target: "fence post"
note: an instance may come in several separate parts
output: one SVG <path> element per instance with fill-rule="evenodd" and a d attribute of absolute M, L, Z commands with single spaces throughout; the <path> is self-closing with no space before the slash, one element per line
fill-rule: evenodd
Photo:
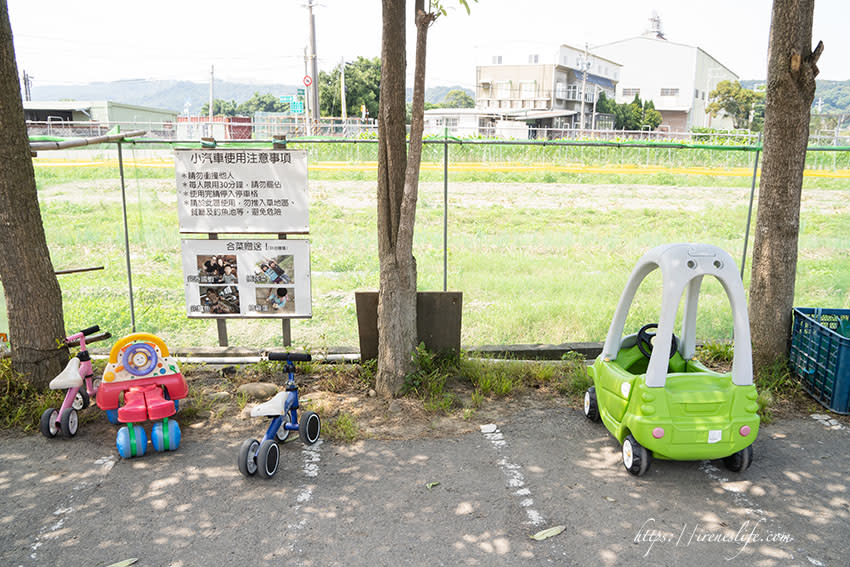
<path fill-rule="evenodd" d="M 743 283 L 748 243 L 748 238 L 750 230 L 752 213 L 758 166 L 759 157 L 761 145 L 761 133 L 759 133 L 757 141 L 757 146 L 754 164 L 751 189 L 746 227 L 740 273 L 742 281 Z"/>
<path fill-rule="evenodd" d="M 447 221 L 448 199 L 448 129 L 447 126 L 444 130 L 444 203 L 443 226 L 443 292 L 447 291 Z"/>
<path fill-rule="evenodd" d="M 117 144 L 122 200 L 123 223 L 124 227 L 125 253 L 128 285 L 131 322 L 131 329 L 134 334 L 136 330 L 134 308 L 134 298 L 132 282 L 128 227 L 124 169 L 123 164 L 122 144 L 119 140 Z"/>

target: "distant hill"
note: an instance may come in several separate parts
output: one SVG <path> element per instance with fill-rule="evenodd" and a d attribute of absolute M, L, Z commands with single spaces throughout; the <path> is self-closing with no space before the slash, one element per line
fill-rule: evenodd
<path fill-rule="evenodd" d="M 818 113 L 817 109 L 819 98 L 822 102 L 822 107 L 819 114 L 850 114 L 850 80 L 844 81 L 820 80 L 816 80 L 816 91 L 812 107 Z M 742 86 L 749 89 L 753 89 L 761 85 L 765 85 L 766 80 L 744 80 L 740 82 Z"/>
<path fill-rule="evenodd" d="M 209 98 L 209 83 L 169 80 L 152 80 L 138 79 L 84 84 L 80 85 L 32 85 L 32 100 L 50 101 L 61 100 L 105 100 L 150 107 L 174 110 L 182 113 L 188 103 L 189 114 L 197 114 Z M 233 100 L 240 104 L 251 98 L 256 91 L 262 94 L 272 94 L 276 96 L 296 93 L 297 85 L 269 84 L 252 84 L 221 81 L 216 81 L 214 85 L 214 97 L 228 101 Z M 474 96 L 472 91 L 459 86 L 445 87 L 441 86 L 426 88 L 426 102 L 437 104 L 442 102 L 449 90 L 460 89 Z M 412 97 L 412 89 L 408 89 L 408 102 Z"/>

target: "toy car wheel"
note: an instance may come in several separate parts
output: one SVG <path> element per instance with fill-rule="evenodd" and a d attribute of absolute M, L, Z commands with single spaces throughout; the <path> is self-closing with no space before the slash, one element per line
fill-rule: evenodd
<path fill-rule="evenodd" d="M 597 422 L 600 420 L 600 416 L 596 396 L 595 386 L 591 386 L 585 393 L 584 402 L 584 413 L 586 417 L 592 421 Z"/>
<path fill-rule="evenodd" d="M 260 477 L 268 479 L 272 477 L 276 474 L 278 467 L 280 454 L 278 445 L 274 440 L 266 439 L 261 443 L 257 457 L 257 469 Z"/>
<path fill-rule="evenodd" d="M 311 445 L 317 442 L 319 438 L 321 429 L 321 421 L 318 415 L 315 412 L 309 411 L 303 414 L 299 422 L 299 434 L 301 439 L 304 444 Z"/>
<path fill-rule="evenodd" d="M 277 431 L 276 436 L 277 440 L 282 443 L 286 441 L 289 436 L 291 431 L 288 429 L 286 429 L 286 424 L 291 426 L 291 422 L 286 422 L 285 424 L 281 424 Z"/>
<path fill-rule="evenodd" d="M 259 445 L 258 441 L 254 439 L 249 439 L 244 441 L 240 448 L 237 464 L 240 472 L 246 477 L 250 477 L 256 474 L 257 470 L 257 461 L 256 456 Z"/>
<path fill-rule="evenodd" d="M 164 451 L 175 451 L 179 446 L 181 438 L 181 433 L 178 422 L 172 419 L 167 420 L 154 423 L 151 433 L 151 441 L 155 451 L 159 452 Z M 165 435 L 167 431 L 167 440 Z"/>
<path fill-rule="evenodd" d="M 116 436 L 116 446 L 119 453 L 122 458 L 128 458 L 144 455 L 147 447 L 147 437 L 144 427 L 130 423 L 126 426 L 120 428 Z M 131 427 L 133 435 L 131 437 Z"/>
<path fill-rule="evenodd" d="M 73 437 L 77 432 L 79 423 L 77 412 L 74 408 L 67 408 L 62 411 L 60 418 L 60 428 L 64 436 Z"/>
<path fill-rule="evenodd" d="M 723 459 L 724 465 L 730 470 L 734 472 L 743 472 L 749 467 L 753 459 L 753 449 L 751 445 Z"/>
<path fill-rule="evenodd" d="M 86 408 L 90 405 L 90 397 L 85 389 L 85 387 L 81 387 L 78 391 L 71 406 L 75 410 L 79 411 Z"/>
<path fill-rule="evenodd" d="M 629 473 L 635 476 L 642 476 L 649 469 L 650 461 L 650 456 L 648 451 L 636 441 L 632 435 L 628 435 L 623 442 L 622 450 L 623 462 L 626 469 Z"/>
<path fill-rule="evenodd" d="M 106 416 L 109 422 L 114 425 L 119 423 L 118 418 L 118 411 L 117 409 L 113 409 L 111 410 L 106 410 Z"/>
<path fill-rule="evenodd" d="M 43 412 L 40 422 L 40 429 L 42 434 L 47 438 L 54 438 L 60 430 L 58 422 L 59 420 L 59 414 L 57 410 L 53 408 L 49 408 Z"/>

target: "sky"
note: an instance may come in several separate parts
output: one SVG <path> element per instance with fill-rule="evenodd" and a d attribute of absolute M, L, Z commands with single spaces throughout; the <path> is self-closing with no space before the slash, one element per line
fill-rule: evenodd
<path fill-rule="evenodd" d="M 208 83 L 212 65 L 217 79 L 253 83 L 300 84 L 305 74 L 304 56 L 309 34 L 307 0 L 248 0 L 240 3 L 222 0 L 146 0 L 142 3 L 111 0 L 7 0 L 19 72 L 26 70 L 36 85 L 74 84 L 127 79 L 177 79 Z M 598 45 L 642 34 L 654 10 L 660 17 L 667 40 L 700 47 L 744 79 L 765 79 L 772 0 L 607 0 L 599 3 L 562 0 L 470 0 L 471 16 L 454 0 L 443 0 L 449 11 L 434 24 L 428 36 L 427 85 L 474 88 L 475 66 L 481 55 L 511 45 L 542 41 L 575 46 Z M 317 0 L 314 9 L 319 70 L 332 70 L 341 60 L 380 56 L 381 0 Z M 850 0 L 816 0 L 814 10 L 813 45 L 822 39 L 826 48 L 819 62 L 819 79 L 850 80 Z M 408 84 L 412 86 L 413 22 L 408 16 Z"/>

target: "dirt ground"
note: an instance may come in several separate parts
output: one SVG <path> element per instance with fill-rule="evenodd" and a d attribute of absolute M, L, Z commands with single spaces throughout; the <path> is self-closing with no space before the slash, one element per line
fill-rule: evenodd
<path fill-rule="evenodd" d="M 398 440 L 455 437 L 478 430 L 482 424 L 503 422 L 514 415 L 548 409 L 567 408 L 577 412 L 582 412 L 582 398 L 578 395 L 563 395 L 550 386 L 526 387 L 502 398 L 489 396 L 475 408 L 471 404 L 473 390 L 470 384 L 450 384 L 445 388 L 456 397 L 457 405 L 448 412 L 427 410 L 423 401 L 412 395 L 388 400 L 377 396 L 356 365 L 314 365 L 308 373 L 296 373 L 302 408 L 318 412 L 323 421 L 323 436 L 340 441 L 363 439 Z M 181 402 L 180 423 L 195 430 L 210 431 L 239 429 L 258 430 L 260 419 L 250 417 L 250 408 L 269 397 L 258 400 L 244 399 L 236 393 L 241 384 L 257 382 L 273 383 L 282 392 L 286 382 L 286 375 L 245 367 L 207 365 L 187 366 L 183 370 L 190 387 L 190 397 Z M 771 418 L 775 421 L 828 412 L 799 389 L 775 398 L 770 409 Z M 93 407 L 81 412 L 82 421 L 90 423 L 85 427 L 102 427 L 113 430 L 101 411 Z M 356 425 L 355 438 L 347 438 L 334 428 L 334 423 L 345 414 Z M 850 416 L 829 415 L 850 427 Z M 221 400 L 211 398 L 222 391 L 230 395 Z"/>

